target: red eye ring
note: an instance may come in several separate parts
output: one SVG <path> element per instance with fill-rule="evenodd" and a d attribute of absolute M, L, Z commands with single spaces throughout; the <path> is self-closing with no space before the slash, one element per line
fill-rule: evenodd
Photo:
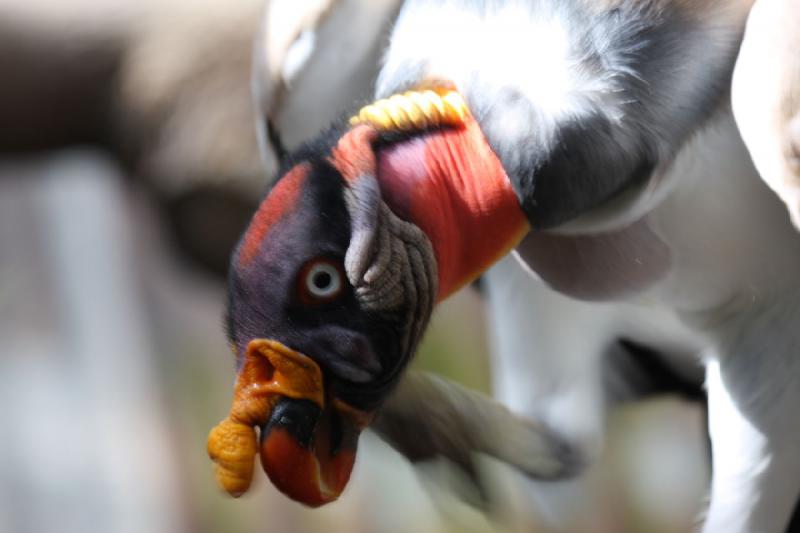
<path fill-rule="evenodd" d="M 316 258 L 306 262 L 301 269 L 298 278 L 298 293 L 301 301 L 305 304 L 311 305 L 333 301 L 341 295 L 344 289 L 346 281 L 345 273 L 340 263 L 326 258 Z"/>

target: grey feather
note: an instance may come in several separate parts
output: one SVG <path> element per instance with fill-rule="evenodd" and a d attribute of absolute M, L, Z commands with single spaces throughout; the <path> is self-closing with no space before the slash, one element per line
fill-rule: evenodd
<path fill-rule="evenodd" d="M 507 464 L 535 479 L 559 479 L 573 476 L 581 471 L 584 461 L 582 455 L 544 425 L 516 414 L 503 405 L 481 393 L 431 374 L 410 372 L 403 380 L 382 409 L 372 428 L 388 443 L 413 462 L 445 458 L 456 465 L 484 493 L 476 463 L 476 454 L 484 454 Z"/>

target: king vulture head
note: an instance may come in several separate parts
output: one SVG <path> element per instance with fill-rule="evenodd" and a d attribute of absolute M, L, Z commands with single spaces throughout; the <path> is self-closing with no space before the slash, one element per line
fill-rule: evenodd
<path fill-rule="evenodd" d="M 231 259 L 227 321 L 229 338 L 239 366 L 230 416 L 212 431 L 208 444 L 222 487 L 237 496 L 249 488 L 256 454 L 273 483 L 289 496 L 313 507 L 337 499 L 349 479 L 360 431 L 370 423 L 395 386 L 416 349 L 435 303 L 470 281 L 519 243 L 533 220 L 538 229 L 554 228 L 598 211 L 614 224 L 641 214 L 658 199 L 648 186 L 688 138 L 713 116 L 733 63 L 736 24 L 713 17 L 718 2 L 702 2 L 697 14 L 683 2 L 623 3 L 544 2 L 545 10 L 526 3 L 464 3 L 461 24 L 443 40 L 439 30 L 454 21 L 450 2 L 405 1 L 376 87 L 385 97 L 286 158 L 276 184 L 262 201 Z M 515 65 L 529 64 L 533 50 L 541 66 L 552 67 L 550 41 L 529 43 L 530 27 L 543 28 L 563 53 L 555 71 L 567 85 L 552 87 L 546 76 L 521 76 Z M 499 38 L 511 22 L 524 47 Z M 486 51 L 490 42 L 518 61 L 502 61 Z M 726 29 L 723 40 L 707 29 L 709 23 Z M 558 99 L 546 98 L 541 89 L 559 89 Z"/>
<path fill-rule="evenodd" d="M 218 477 L 225 489 L 236 495 L 248 489 L 257 449 L 264 469 L 276 486 L 292 498 L 314 507 L 338 498 L 348 481 L 360 433 L 392 391 L 420 341 L 435 302 L 472 280 L 519 241 L 528 225 L 507 177 L 457 92 L 445 88 L 408 93 L 366 107 L 345 127 L 335 128 L 288 158 L 279 180 L 263 200 L 234 253 L 230 269 L 227 321 L 229 340 L 239 363 L 235 397 L 229 418 L 212 431 L 208 449 L 218 465 Z"/>

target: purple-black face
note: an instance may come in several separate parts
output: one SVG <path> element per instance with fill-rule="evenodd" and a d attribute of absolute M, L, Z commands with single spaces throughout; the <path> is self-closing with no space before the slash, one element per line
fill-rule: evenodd
<path fill-rule="evenodd" d="M 335 157 L 314 157 L 293 165 L 279 180 L 258 209 L 233 256 L 230 272 L 227 323 L 229 339 L 237 357 L 238 382 L 231 416 L 260 429 L 261 464 L 275 485 L 292 498 L 315 507 L 337 498 L 346 485 L 353 464 L 358 436 L 399 378 L 414 349 L 429 316 L 435 287 L 430 284 L 436 273 L 420 272 L 419 265 L 432 260 L 429 248 L 425 260 L 406 252 L 412 225 L 393 219 L 382 203 L 373 175 L 352 175 L 352 168 L 339 168 Z M 427 297 L 418 296 L 420 279 L 424 280 Z M 403 238 L 396 236 L 398 224 L 404 228 Z M 416 295 L 410 299 L 404 294 L 409 290 Z"/>
<path fill-rule="evenodd" d="M 392 367 L 392 361 L 381 361 L 375 346 L 381 339 L 373 334 L 374 319 L 361 310 L 345 273 L 344 262 L 350 239 L 350 218 L 343 199 L 341 178 L 330 168 L 313 168 L 309 163 L 301 163 L 288 172 L 260 207 L 234 255 L 229 281 L 228 322 L 229 339 L 239 353 L 243 353 L 251 339 L 270 338 L 311 357 L 330 377 L 330 386 L 339 390 L 351 401 L 363 407 L 369 407 L 370 401 L 358 393 L 352 384 L 373 382 L 379 377 L 384 363 Z"/>

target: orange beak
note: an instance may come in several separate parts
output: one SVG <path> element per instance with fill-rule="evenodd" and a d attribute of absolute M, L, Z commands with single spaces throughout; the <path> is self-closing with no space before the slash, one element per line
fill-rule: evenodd
<path fill-rule="evenodd" d="M 261 433 L 260 454 L 262 466 L 276 487 L 296 501 L 316 507 L 337 499 L 347 484 L 354 463 L 359 433 L 370 422 L 370 415 L 355 409 L 334 398 L 326 399 L 321 369 L 312 359 L 273 340 L 257 339 L 249 343 L 236 382 L 234 399 L 229 417 L 211 431 L 208 442 L 209 455 L 216 463 L 216 477 L 221 487 L 235 497 L 247 491 L 252 480 L 254 458 L 258 448 L 255 428 L 259 426 Z"/>

